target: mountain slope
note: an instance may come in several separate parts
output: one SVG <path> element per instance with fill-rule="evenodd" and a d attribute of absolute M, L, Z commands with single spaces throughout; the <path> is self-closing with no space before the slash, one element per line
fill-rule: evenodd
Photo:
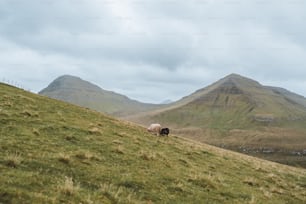
<path fill-rule="evenodd" d="M 199 123 L 195 126 L 208 127 L 222 125 L 223 128 L 243 128 L 252 125 L 256 122 L 268 123 L 277 125 L 283 121 L 304 120 L 306 117 L 306 108 L 300 104 L 283 94 L 274 91 L 261 85 L 255 81 L 238 75 L 232 74 L 220 80 L 214 84 L 204 89 L 200 90 L 176 103 L 178 104 L 185 103 L 177 108 L 172 109 L 166 112 L 167 115 L 175 114 L 173 115 L 186 114 L 183 121 L 185 120 L 192 124 Z M 199 115 L 199 117 L 194 118 L 195 115 Z"/>
<path fill-rule="evenodd" d="M 144 128 L 108 117 L 100 113 L 31 93 L 0 83 L 0 113 L 1 127 L 0 160 L 0 203 L 306 203 L 306 170 L 294 168 L 250 157 L 172 136 L 168 137 L 158 137 L 148 134 Z"/>
<path fill-rule="evenodd" d="M 306 107 L 306 98 L 302 96 L 289 91 L 283 88 L 276 87 L 266 86 L 266 88 L 271 89 L 274 93 L 282 95 L 288 99 L 292 101 L 297 103 Z"/>
<path fill-rule="evenodd" d="M 248 153 L 263 152 L 267 149 L 271 152 L 281 152 L 281 156 L 271 160 L 287 163 L 292 163 L 291 159 L 284 159 L 283 154 L 292 156 L 293 152 L 298 152 L 295 158 L 297 163 L 306 167 L 306 163 L 297 156 L 302 154 L 306 156 L 304 152 L 306 149 L 306 109 L 304 105 L 306 100 L 284 89 L 267 87 L 251 79 L 236 74 L 232 74 L 200 90 L 167 107 L 144 114 L 133 116 L 125 119 L 136 122 L 146 124 L 157 121 L 172 128 L 177 133 L 201 141 L 219 146 L 226 147 L 234 150 L 248 152 Z M 263 157 L 271 156 L 265 154 Z"/>
<path fill-rule="evenodd" d="M 157 105 L 141 103 L 137 101 L 129 99 L 128 97 L 109 91 L 104 90 L 97 86 L 74 76 L 64 75 L 56 79 L 46 88 L 39 92 L 39 94 L 51 97 L 52 98 L 58 99 L 78 105 L 96 110 L 102 112 L 114 115 L 126 115 L 137 112 L 153 109 L 158 107 Z"/>
<path fill-rule="evenodd" d="M 155 120 L 160 120 L 165 123 L 179 126 L 179 127 L 192 125 L 198 127 L 216 127 L 220 126 L 223 128 L 247 128 L 256 124 L 263 125 L 282 125 L 282 122 L 306 120 L 306 109 L 304 106 L 306 99 L 300 98 L 284 89 L 267 87 L 263 86 L 255 81 L 236 74 L 232 74 L 205 88 L 199 90 L 194 93 L 167 107 L 146 114 Z"/>

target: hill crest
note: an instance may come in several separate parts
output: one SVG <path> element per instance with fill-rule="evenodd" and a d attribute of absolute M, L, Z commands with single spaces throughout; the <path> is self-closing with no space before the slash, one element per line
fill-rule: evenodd
<path fill-rule="evenodd" d="M 204 105 L 203 101 L 210 102 L 210 105 L 218 101 L 221 102 L 217 104 L 226 106 L 230 97 L 235 97 L 242 96 L 233 100 L 236 101 L 243 100 L 243 102 L 248 104 L 253 109 L 249 112 L 252 112 L 255 114 L 262 114 L 266 113 L 268 114 L 272 114 L 276 117 L 284 119 L 286 118 L 290 119 L 292 117 L 287 117 L 289 112 L 293 112 L 293 114 L 301 115 L 306 115 L 306 111 L 305 107 L 306 103 L 306 99 L 303 97 L 286 90 L 282 88 L 272 87 L 265 86 L 254 80 L 237 74 L 231 74 L 204 88 L 200 89 L 176 102 L 176 105 L 172 106 L 176 109 L 180 107 L 195 103 Z M 225 97 L 223 101 L 220 101 L 219 99 L 223 96 Z"/>
<path fill-rule="evenodd" d="M 42 93 L 56 91 L 60 88 L 71 89 L 79 89 L 79 88 L 98 91 L 102 90 L 104 89 L 102 89 L 96 85 L 84 80 L 79 77 L 74 76 L 70 75 L 62 75 L 57 78 L 52 82 L 45 88 L 38 93 L 40 94 L 44 94 Z"/>
<path fill-rule="evenodd" d="M 160 107 L 158 105 L 143 103 L 131 99 L 126 96 L 110 91 L 105 90 L 96 85 L 77 77 L 69 75 L 64 75 L 59 77 L 49 84 L 46 88 L 39 92 L 39 94 L 43 95 L 68 102 L 78 105 L 96 110 L 102 112 L 113 115 L 121 116 L 153 109 Z"/>

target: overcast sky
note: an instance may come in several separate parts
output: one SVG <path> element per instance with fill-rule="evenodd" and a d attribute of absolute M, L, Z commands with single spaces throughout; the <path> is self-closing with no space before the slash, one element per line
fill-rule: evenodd
<path fill-rule="evenodd" d="M 60 75 L 70 74 L 92 82 L 107 90 L 111 90 L 141 101 L 158 103 L 167 99 L 176 100 L 210 84 L 231 73 L 236 73 L 256 80 L 263 84 L 283 87 L 306 97 L 306 0 L 135 0 L 0 0 L 0 80 L 11 80 L 37 93 Z"/>

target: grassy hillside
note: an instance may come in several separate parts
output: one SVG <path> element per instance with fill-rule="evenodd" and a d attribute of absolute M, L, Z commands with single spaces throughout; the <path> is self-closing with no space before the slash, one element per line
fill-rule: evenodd
<path fill-rule="evenodd" d="M 157 105 L 143 103 L 130 99 L 123 95 L 114 92 L 105 90 L 91 83 L 76 77 L 68 75 L 63 76 L 59 77 L 49 84 L 50 85 L 38 93 L 47 96 L 53 98 L 61 100 L 105 113 L 118 116 L 122 116 L 140 112 L 154 109 L 162 106 Z"/>
<path fill-rule="evenodd" d="M 0 203 L 175 203 L 306 203 L 306 170 L 299 169 L 257 159 L 173 136 L 167 137 L 157 137 L 149 134 L 141 127 L 111 118 L 99 113 L 83 108 L 29 93 L 0 83 L 0 122 L 1 126 L 0 135 Z"/>
<path fill-rule="evenodd" d="M 130 117 L 125 119 L 144 124 L 157 121 L 165 126 L 168 126 L 175 130 L 176 134 L 189 137 L 193 139 L 211 144 L 228 148 L 236 151 L 240 151 L 287 164 L 303 166 L 306 167 L 306 125 L 306 109 L 304 105 L 306 99 L 283 89 L 271 87 L 266 87 L 253 80 L 234 74 L 232 74 L 205 88 L 201 89 L 177 102 L 165 108 L 155 111 Z"/>

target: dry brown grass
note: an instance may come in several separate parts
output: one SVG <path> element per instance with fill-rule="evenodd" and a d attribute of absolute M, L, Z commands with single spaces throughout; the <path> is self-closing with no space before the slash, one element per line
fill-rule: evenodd
<path fill-rule="evenodd" d="M 102 134 L 101 130 L 97 127 L 93 127 L 89 129 L 89 133 L 95 135 L 101 135 Z"/>
<path fill-rule="evenodd" d="M 129 203 L 127 204 L 137 203 L 136 199 L 135 201 L 134 199 L 135 195 L 136 194 L 121 186 L 119 187 L 112 184 L 105 184 L 105 183 L 100 185 L 100 190 L 104 196 L 105 195 L 112 203 Z"/>
<path fill-rule="evenodd" d="M 16 168 L 21 164 L 22 160 L 21 154 L 17 152 L 13 153 L 8 152 L 5 157 L 4 159 L 7 166 L 14 168 Z"/>
<path fill-rule="evenodd" d="M 68 164 L 71 160 L 71 156 L 69 154 L 63 153 L 59 153 L 58 156 L 58 160 L 61 162 Z"/>
<path fill-rule="evenodd" d="M 155 152 L 149 152 L 142 150 L 139 152 L 140 159 L 141 158 L 148 161 L 153 160 L 157 159 L 155 158 L 157 157 Z"/>
<path fill-rule="evenodd" d="M 40 136 L 40 133 L 38 129 L 34 128 L 33 129 L 32 131 L 34 135 L 39 136 Z"/>
<path fill-rule="evenodd" d="M 75 183 L 71 177 L 65 177 L 64 181 L 60 181 L 58 185 L 58 190 L 62 193 L 66 195 L 70 195 L 69 196 L 76 194 L 80 189 L 80 185 L 77 183 Z"/>
<path fill-rule="evenodd" d="M 113 152 L 120 154 L 124 154 L 124 147 L 121 145 L 116 145 L 118 146 L 114 147 Z"/>
<path fill-rule="evenodd" d="M 76 153 L 75 156 L 80 159 L 85 160 L 98 159 L 98 157 L 93 153 L 89 151 L 80 151 Z"/>

